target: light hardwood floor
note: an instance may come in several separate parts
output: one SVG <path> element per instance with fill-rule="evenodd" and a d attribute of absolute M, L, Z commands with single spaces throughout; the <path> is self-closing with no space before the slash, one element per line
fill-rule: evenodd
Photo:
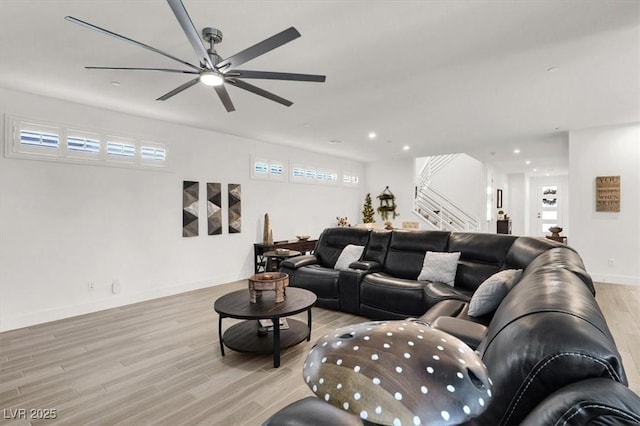
<path fill-rule="evenodd" d="M 223 358 L 220 353 L 217 332 L 217 315 L 212 308 L 216 298 L 230 291 L 247 287 L 242 281 L 8 332 L 0 333 L 0 424 L 87 425 L 91 424 L 164 425 L 202 424 L 215 425 L 257 425 L 288 403 L 312 394 L 302 380 L 302 363 L 313 342 L 330 330 L 365 320 L 363 318 L 313 307 L 313 329 L 311 342 L 304 342 L 283 352 L 281 368 L 273 369 L 271 357 L 243 354 L 228 350 Z M 640 287 L 597 284 L 598 300 L 622 354 L 631 389 L 640 394 Z M 52 420 L 12 419 L 23 407 L 28 418 L 32 409 L 55 409 L 56 418 Z M 235 320 L 225 319 L 225 329 Z M 307 321 L 303 313 L 299 319 Z"/>

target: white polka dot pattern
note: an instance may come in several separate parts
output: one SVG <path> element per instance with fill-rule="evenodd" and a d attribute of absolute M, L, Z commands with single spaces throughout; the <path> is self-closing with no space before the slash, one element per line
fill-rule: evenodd
<path fill-rule="evenodd" d="M 400 425 L 457 424 L 462 423 L 480 414 L 487 406 L 491 398 L 491 382 L 487 376 L 486 369 L 475 353 L 457 338 L 410 321 L 379 321 L 341 328 L 319 340 L 310 351 L 302 369 L 305 381 L 315 394 L 329 403 L 374 423 Z"/>

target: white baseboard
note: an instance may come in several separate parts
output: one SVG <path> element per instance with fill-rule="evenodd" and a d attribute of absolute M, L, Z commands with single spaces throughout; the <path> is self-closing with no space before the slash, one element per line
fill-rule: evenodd
<path fill-rule="evenodd" d="M 640 286 L 640 277 L 631 276 L 615 275 L 604 275 L 592 273 L 594 274 L 591 274 L 592 280 L 596 282 L 616 284 L 629 285 L 636 286 Z"/>
<path fill-rule="evenodd" d="M 248 277 L 242 277 L 237 274 L 226 274 L 228 275 L 219 276 L 214 279 L 152 289 L 145 291 L 129 294 L 123 293 L 91 302 L 74 305 L 59 307 L 28 313 L 18 316 L 2 318 L 0 324 L 0 332 L 12 330 L 58 320 L 114 308 L 182 293 L 190 291 L 237 281 Z"/>

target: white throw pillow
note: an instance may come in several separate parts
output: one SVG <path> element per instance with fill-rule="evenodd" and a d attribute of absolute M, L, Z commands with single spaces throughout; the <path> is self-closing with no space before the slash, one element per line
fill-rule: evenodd
<path fill-rule="evenodd" d="M 351 244 L 344 247 L 333 269 L 340 270 L 345 270 L 349 269 L 349 265 L 354 262 L 358 261 L 362 255 L 365 246 L 351 245 Z"/>
<path fill-rule="evenodd" d="M 444 252 L 435 252 L 427 251 L 424 258 L 422 270 L 417 279 L 421 281 L 441 282 L 453 287 L 455 279 L 458 263 L 461 253 L 457 252 L 450 253 Z"/>
<path fill-rule="evenodd" d="M 508 269 L 496 273 L 483 282 L 474 293 L 470 302 L 468 313 L 471 316 L 477 317 L 494 311 L 499 305 L 510 290 L 520 278 L 522 274 L 522 269 Z"/>

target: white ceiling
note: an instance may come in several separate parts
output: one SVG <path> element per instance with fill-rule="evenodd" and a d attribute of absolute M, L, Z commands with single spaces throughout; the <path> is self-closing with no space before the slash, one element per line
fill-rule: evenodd
<path fill-rule="evenodd" d="M 178 74 L 84 70 L 84 65 L 181 68 L 179 64 L 157 54 L 63 20 L 67 14 L 197 63 L 195 54 L 165 0 L 26 1 L 0 0 L 0 84 L 4 87 L 275 143 L 366 161 L 463 151 L 496 165 L 503 172 L 567 172 L 567 130 L 640 121 L 640 1 L 545 0 L 516 1 L 225 1 L 183 0 L 196 28 L 217 27 L 224 33 L 224 41 L 216 47 L 223 59 L 293 25 L 303 36 L 244 65 L 243 69 L 326 74 L 326 83 L 251 80 L 254 84 L 295 102 L 288 108 L 231 86 L 228 90 L 238 111 L 227 113 L 212 89 L 199 84 L 163 103 L 154 99 L 191 78 Z M 367 136 L 371 130 L 379 135 L 372 141 Z"/>

